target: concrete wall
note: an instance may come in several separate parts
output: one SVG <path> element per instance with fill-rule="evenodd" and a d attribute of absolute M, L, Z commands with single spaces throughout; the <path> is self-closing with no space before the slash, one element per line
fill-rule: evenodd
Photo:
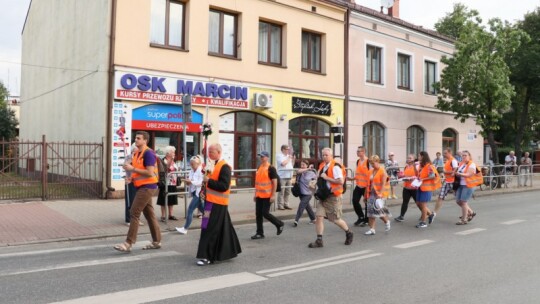
<path fill-rule="evenodd" d="M 115 64 L 119 66 L 133 67 L 212 78 L 216 78 L 306 90 L 331 94 L 343 94 L 344 68 L 344 28 L 345 10 L 336 8 L 317 1 L 293 0 L 262 1 L 256 0 L 205 0 L 189 1 L 186 6 L 187 52 L 154 47 L 150 47 L 150 0 L 119 0 L 118 4 Z M 210 7 L 237 13 L 239 14 L 238 60 L 208 55 L 208 24 Z M 283 55 L 284 67 L 278 67 L 258 64 L 258 23 L 260 19 L 283 24 Z M 301 34 L 303 29 L 323 33 L 323 74 L 301 72 Z M 317 13 L 312 12 L 312 6 L 317 7 Z"/>
<path fill-rule="evenodd" d="M 42 133 L 51 141 L 70 141 L 75 140 L 99 142 L 106 136 L 108 66 L 110 19 L 110 0 L 73 0 L 69 1 L 57 0 L 32 1 L 22 35 L 22 54 L 21 103 L 20 138 L 27 140 L 41 139 Z"/>

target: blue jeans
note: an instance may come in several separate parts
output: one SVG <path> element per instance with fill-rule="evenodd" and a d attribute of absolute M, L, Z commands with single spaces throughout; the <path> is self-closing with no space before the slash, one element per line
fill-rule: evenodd
<path fill-rule="evenodd" d="M 193 217 L 193 213 L 197 207 L 201 213 L 204 213 L 204 205 L 203 203 L 197 195 L 196 197 L 196 192 L 192 192 L 192 199 L 189 205 L 188 210 L 186 217 L 186 221 L 184 227 L 186 230 L 190 227 Z"/>

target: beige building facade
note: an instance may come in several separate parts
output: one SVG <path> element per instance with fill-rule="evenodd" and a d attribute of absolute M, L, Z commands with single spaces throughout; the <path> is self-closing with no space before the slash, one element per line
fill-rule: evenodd
<path fill-rule="evenodd" d="M 177 160 L 183 159 L 184 123 L 186 128 L 186 153 L 189 157 L 203 153 L 204 139 L 201 133 L 203 124 L 211 123 L 213 132 L 208 139 L 209 143 L 220 142 L 224 148 L 224 156 L 235 170 L 252 169 L 258 165 L 257 152 L 270 151 L 273 162 L 282 144 L 290 144 L 297 160 L 306 159 L 317 161 L 321 149 L 332 144 L 331 127 L 344 124 L 344 34 L 346 7 L 336 1 L 278 0 L 210 0 L 198 1 L 148 0 L 113 0 L 73 1 L 64 6 L 62 1 L 44 0 L 31 2 L 23 35 L 23 62 L 71 69 L 47 69 L 38 72 L 22 69 L 22 138 L 38 138 L 44 133 L 52 140 L 76 140 L 103 141 L 105 145 L 105 188 L 123 189 L 122 159 L 136 131 L 143 130 L 150 132 L 150 146 L 160 153 L 167 144 L 177 147 Z M 253 174 L 238 172 L 235 179 L 238 186 L 253 186 Z M 192 105 L 191 121 L 184 121 L 184 97 L 189 95 Z M 46 33 L 62 33 L 57 36 L 44 35 L 43 26 L 57 30 Z"/>

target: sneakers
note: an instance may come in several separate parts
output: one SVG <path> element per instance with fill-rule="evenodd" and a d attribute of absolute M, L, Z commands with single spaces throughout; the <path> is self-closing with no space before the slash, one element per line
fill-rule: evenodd
<path fill-rule="evenodd" d="M 364 227 L 368 225 L 368 223 L 364 221 L 365 222 L 360 223 L 359 225 L 360 227 Z"/>
<path fill-rule="evenodd" d="M 318 248 L 323 247 L 323 243 L 322 239 L 318 239 L 313 242 L 309 244 L 308 245 L 309 248 Z"/>
<path fill-rule="evenodd" d="M 294 221 L 293 224 L 294 227 L 297 227 L 298 226 L 298 222 L 296 221 Z"/>
<path fill-rule="evenodd" d="M 424 222 L 419 222 L 416 226 L 416 228 L 426 228 L 427 226 L 428 225 Z"/>
<path fill-rule="evenodd" d="M 387 232 L 391 230 L 391 223 L 389 219 L 388 221 L 385 225 L 385 231 Z"/>
<path fill-rule="evenodd" d="M 403 216 L 399 216 L 393 219 L 396 220 L 394 221 L 400 222 L 404 221 L 404 217 Z"/>
<path fill-rule="evenodd" d="M 316 220 L 312 220 L 308 223 L 311 225 L 315 224 L 316 222 Z"/>
<path fill-rule="evenodd" d="M 183 227 L 179 228 L 177 227 L 175 228 L 180 234 L 184 235 L 187 234 L 188 230 Z"/>
<path fill-rule="evenodd" d="M 350 245 L 353 241 L 353 233 L 352 231 L 348 231 L 347 233 L 346 231 L 346 239 L 344 244 L 346 245 Z"/>
<path fill-rule="evenodd" d="M 265 236 L 260 234 L 256 234 L 252 236 L 251 237 L 252 240 L 264 239 L 265 237 Z"/>
<path fill-rule="evenodd" d="M 375 235 L 376 233 L 374 229 L 370 229 L 363 234 L 365 235 Z"/>
<path fill-rule="evenodd" d="M 437 213 L 433 212 L 428 216 L 428 223 L 431 224 L 433 223 L 435 216 L 436 218 L 436 214 Z"/>
<path fill-rule="evenodd" d="M 364 219 L 363 218 L 359 218 L 355 223 L 354 221 L 354 226 L 360 226 L 364 221 Z"/>

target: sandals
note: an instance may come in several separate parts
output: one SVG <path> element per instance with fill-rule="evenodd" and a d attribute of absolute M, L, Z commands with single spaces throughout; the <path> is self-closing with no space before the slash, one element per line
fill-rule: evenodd
<path fill-rule="evenodd" d="M 148 244 L 142 248 L 143 250 L 160 249 L 161 247 L 161 243 L 159 242 L 153 242 L 149 244 Z"/>
<path fill-rule="evenodd" d="M 460 221 L 455 224 L 458 225 L 464 225 L 468 224 L 468 222 L 463 220 Z"/>
<path fill-rule="evenodd" d="M 168 220 L 169 218 L 169 220 L 178 221 L 178 218 L 174 216 L 169 216 Z"/>
<path fill-rule="evenodd" d="M 125 252 L 127 253 L 131 252 L 131 244 L 124 242 L 125 243 L 115 245 L 114 248 L 116 250 L 121 252 Z"/>
<path fill-rule="evenodd" d="M 467 219 L 469 222 L 476 216 L 476 212 L 471 213 L 473 214 L 468 215 L 468 219 Z"/>
<path fill-rule="evenodd" d="M 165 222 L 166 220 L 166 218 L 162 216 L 160 219 L 161 222 Z"/>

